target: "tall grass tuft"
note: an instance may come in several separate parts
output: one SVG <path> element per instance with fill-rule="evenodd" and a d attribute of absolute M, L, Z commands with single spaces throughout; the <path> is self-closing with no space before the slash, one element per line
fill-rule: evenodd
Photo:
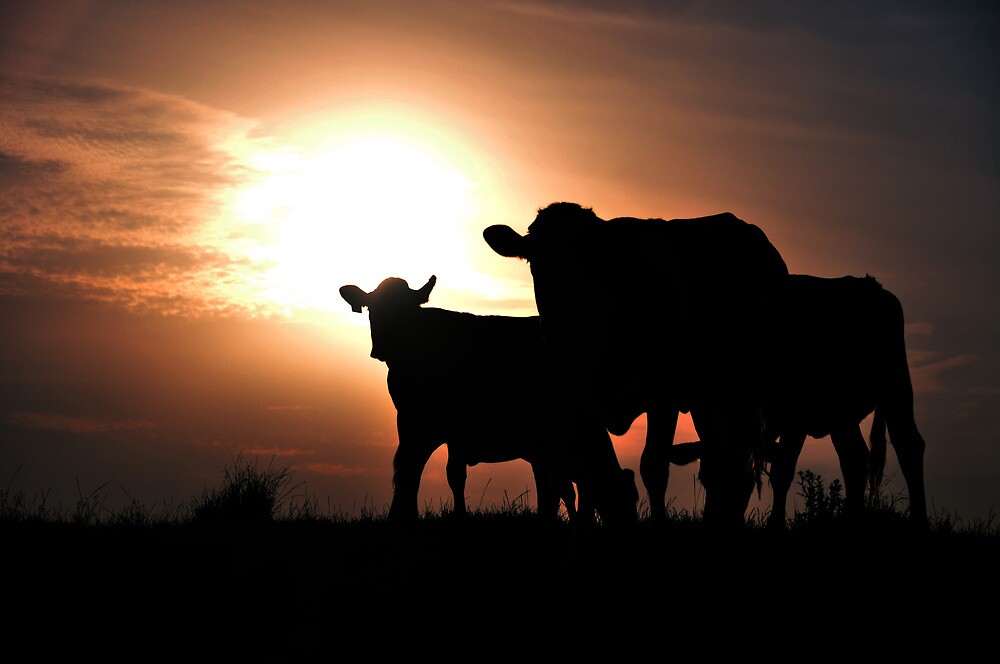
<path fill-rule="evenodd" d="M 931 529 L 935 534 L 944 536 L 953 535 L 960 535 L 970 537 L 1000 537 L 1000 519 L 992 506 L 985 518 L 974 518 L 967 521 L 957 514 L 944 510 L 938 510 L 935 506 L 931 511 Z"/>
<path fill-rule="evenodd" d="M 801 510 L 796 507 L 792 522 L 792 527 L 812 527 L 829 524 L 840 518 L 844 512 L 844 503 L 843 488 L 838 478 L 833 480 L 828 488 L 821 476 L 809 470 L 798 471 L 800 490 L 799 494 L 802 498 L 804 504 Z"/>
<path fill-rule="evenodd" d="M 206 487 L 201 498 L 195 500 L 191 512 L 194 521 L 200 523 L 262 523 L 274 521 L 287 506 L 297 518 L 309 517 L 313 515 L 312 502 L 298 503 L 295 491 L 301 487 L 301 483 L 293 484 L 291 466 L 274 467 L 272 458 L 266 468 L 262 468 L 258 459 L 246 460 L 241 453 L 234 458 L 231 466 L 224 467 L 222 486 L 210 490 Z"/>

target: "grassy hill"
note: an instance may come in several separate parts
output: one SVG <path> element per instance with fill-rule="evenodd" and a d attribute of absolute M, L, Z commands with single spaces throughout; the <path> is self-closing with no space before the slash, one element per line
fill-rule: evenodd
<path fill-rule="evenodd" d="M 799 478 L 807 510 L 796 512 L 782 533 L 750 520 L 740 532 L 714 532 L 696 515 L 673 512 L 667 522 L 657 524 L 644 516 L 635 524 L 619 527 L 542 523 L 531 510 L 517 505 L 476 511 L 462 521 L 445 512 L 427 512 L 408 526 L 395 526 L 374 512 L 355 519 L 321 513 L 308 503 L 295 503 L 289 471 L 236 463 L 220 487 L 169 513 L 151 514 L 139 505 L 117 514 L 101 514 L 96 498 L 84 500 L 68 513 L 40 510 L 18 493 L 0 495 L 0 524 L 5 564 L 5 633 L 30 644 L 33 659 L 102 657 L 102 661 L 301 661 L 398 657 L 498 658 L 502 653 L 545 660 L 613 652 L 607 648 L 692 647 L 717 653 L 767 647 L 779 634 L 781 644 L 818 639 L 803 656 L 864 647 L 864 638 L 876 637 L 895 653 L 937 642 L 967 647 L 992 633 L 997 593 L 1000 536 L 993 520 L 966 525 L 938 514 L 927 531 L 912 528 L 897 500 L 874 504 L 864 519 L 847 520 L 839 510 L 839 487 L 805 471 Z"/>

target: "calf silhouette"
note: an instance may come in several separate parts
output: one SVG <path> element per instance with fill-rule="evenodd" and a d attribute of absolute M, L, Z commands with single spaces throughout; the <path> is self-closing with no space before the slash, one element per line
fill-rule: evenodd
<path fill-rule="evenodd" d="M 389 277 L 369 294 L 355 285 L 343 286 L 339 292 L 357 314 L 368 308 L 372 342 L 371 356 L 388 364 L 387 387 L 397 411 L 398 448 L 393 461 L 393 497 L 389 514 L 391 520 L 415 519 L 420 477 L 431 454 L 444 443 L 448 450 L 447 474 L 457 516 L 466 514 L 465 493 L 468 465 L 524 459 L 531 465 L 536 483 L 538 514 L 548 518 L 557 517 L 561 498 L 571 519 L 576 517 L 574 481 L 579 489 L 580 515 L 591 520 L 596 513 L 607 523 L 635 520 L 638 495 L 632 471 L 620 467 L 609 434 L 601 422 L 568 398 L 559 376 L 549 362 L 541 338 L 538 317 L 483 316 L 424 306 L 437 280 L 433 275 L 422 288 L 413 291 L 404 279 Z"/>
<path fill-rule="evenodd" d="M 789 275 L 781 291 L 778 320 L 770 339 L 774 364 L 766 375 L 763 408 L 765 428 L 765 460 L 769 462 L 773 503 L 768 525 L 778 527 L 785 525 L 787 497 L 805 438 L 829 436 L 836 450 L 844 479 L 847 512 L 855 516 L 864 509 L 865 492 L 877 494 L 885 471 L 887 428 L 908 488 L 910 517 L 920 525 L 927 522 L 923 470 L 925 443 L 916 425 L 913 407 L 913 391 L 906 357 L 902 308 L 897 298 L 870 276 L 829 279 L 803 275 Z M 655 460 L 639 467 L 645 484 L 665 487 L 668 462 L 683 465 L 701 457 L 705 446 L 699 442 L 669 446 L 669 453 L 643 451 Z M 868 450 L 860 426 L 861 420 L 874 413 Z M 693 417 L 700 436 L 712 419 L 703 415 Z M 662 503 L 662 493 L 655 498 Z"/>

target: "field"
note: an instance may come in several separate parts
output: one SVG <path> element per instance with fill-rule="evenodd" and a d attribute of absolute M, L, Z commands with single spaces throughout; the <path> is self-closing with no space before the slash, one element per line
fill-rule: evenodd
<path fill-rule="evenodd" d="M 461 522 L 446 512 L 424 514 L 409 526 L 390 525 L 380 513 L 348 519 L 287 502 L 290 477 L 248 465 L 180 513 L 153 515 L 139 508 L 103 517 L 85 500 L 68 514 L 41 513 L 20 495 L 3 494 L 0 507 L 5 573 L 6 642 L 23 644 L 39 662 L 60 659 L 301 662 L 386 657 L 467 659 L 511 657 L 640 656 L 653 646 L 664 652 L 675 646 L 696 656 L 736 654 L 783 644 L 788 656 L 859 655 L 877 639 L 886 656 L 945 646 L 955 653 L 990 641 L 996 626 L 1000 536 L 992 522 L 962 525 L 937 514 L 928 530 L 914 530 L 891 501 L 859 523 L 837 513 L 837 487 L 808 474 L 801 475 L 800 490 L 817 492 L 808 512 L 797 512 L 784 532 L 771 532 L 751 520 L 740 532 L 716 533 L 694 515 L 674 512 L 665 524 L 642 518 L 635 524 L 616 528 L 540 522 L 531 510 L 516 506 L 477 511 Z M 814 649 L 796 655 L 792 646 Z"/>

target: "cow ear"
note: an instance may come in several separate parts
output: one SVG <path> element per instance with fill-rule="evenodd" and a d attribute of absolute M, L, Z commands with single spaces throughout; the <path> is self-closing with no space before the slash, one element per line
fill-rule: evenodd
<path fill-rule="evenodd" d="M 362 313 L 362 307 L 366 306 L 368 294 L 356 285 L 346 285 L 341 287 L 339 291 L 343 299 L 349 303 L 355 313 Z"/>
<path fill-rule="evenodd" d="M 430 292 L 432 291 L 436 283 L 436 275 L 432 275 L 423 287 L 417 291 L 418 299 L 418 304 L 426 303 L 429 299 Z"/>
<path fill-rule="evenodd" d="M 497 253 L 502 256 L 509 257 L 513 257 L 526 258 L 524 250 L 524 237 L 519 234 L 510 227 L 505 225 L 491 225 L 483 231 L 483 236 L 488 245 Z"/>

